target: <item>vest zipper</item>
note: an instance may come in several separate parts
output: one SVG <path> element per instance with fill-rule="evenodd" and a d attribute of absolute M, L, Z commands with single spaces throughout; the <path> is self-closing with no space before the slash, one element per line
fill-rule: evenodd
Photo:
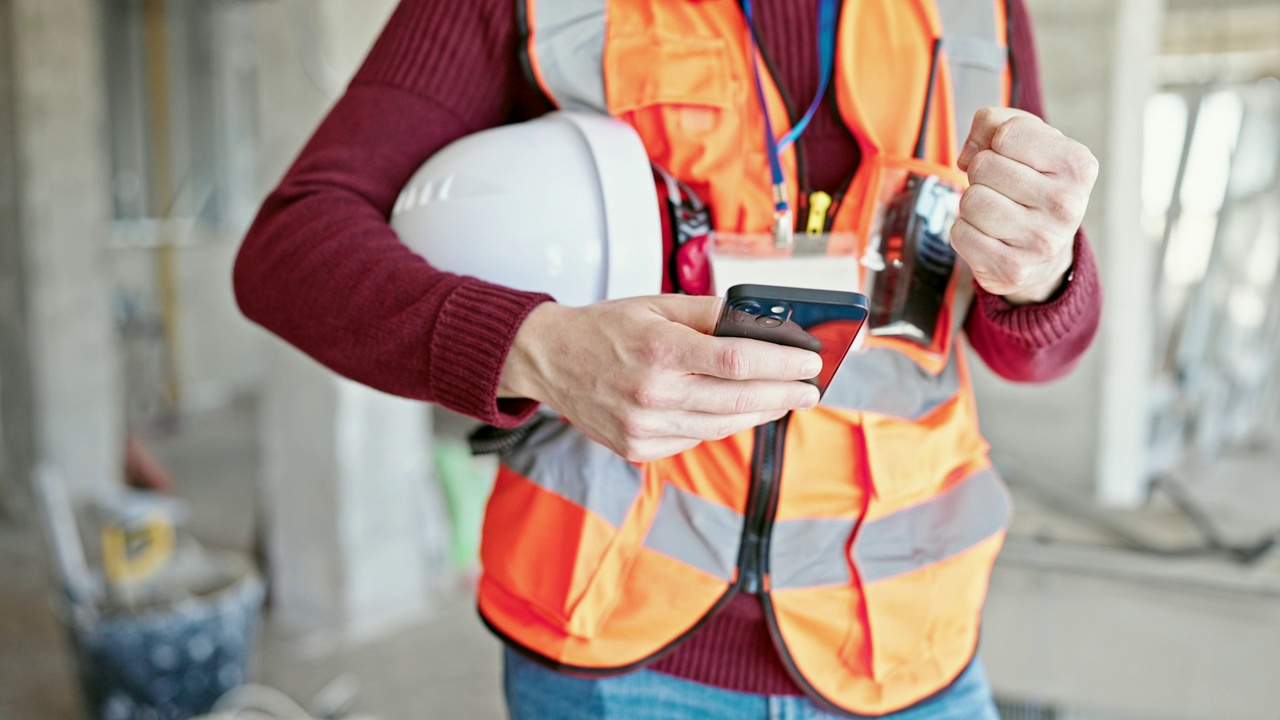
<path fill-rule="evenodd" d="M 770 626 L 776 624 L 769 616 L 772 611 L 767 601 L 770 539 L 778 505 L 784 444 L 791 414 L 779 420 L 756 427 L 754 434 L 749 491 L 739 552 L 737 578 L 705 614 L 691 627 L 663 648 L 639 661 L 613 668 L 589 668 L 558 662 L 522 645 L 489 621 L 482 612 L 478 613 L 485 626 L 509 647 L 523 656 L 545 667 L 589 677 L 606 677 L 627 673 L 645 666 L 669 654 L 708 623 L 739 591 L 759 595 L 763 600 Z M 789 661 L 783 646 L 779 645 L 779 654 Z"/>
<path fill-rule="evenodd" d="M 755 428 L 751 484 L 738 563 L 740 571 L 737 585 L 741 591 L 758 595 L 767 591 L 769 569 L 768 556 L 772 529 L 779 499 L 783 452 L 788 424 L 791 416 L 787 415 L 781 419 Z"/>

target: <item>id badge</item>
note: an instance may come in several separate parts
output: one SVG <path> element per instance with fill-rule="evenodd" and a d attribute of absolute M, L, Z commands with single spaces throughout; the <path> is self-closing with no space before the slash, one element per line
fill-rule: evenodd
<path fill-rule="evenodd" d="M 867 294 L 871 300 L 870 331 L 873 336 L 904 339 L 924 347 L 934 347 L 950 285 L 957 266 L 957 256 L 950 242 L 951 228 L 957 218 L 961 191 L 937 176 L 913 173 L 908 174 L 904 188 L 894 196 L 883 209 L 883 219 L 862 261 L 867 270 Z"/>

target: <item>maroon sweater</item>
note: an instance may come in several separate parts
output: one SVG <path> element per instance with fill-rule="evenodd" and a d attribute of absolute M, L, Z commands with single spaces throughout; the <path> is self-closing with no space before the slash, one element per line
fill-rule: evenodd
<path fill-rule="evenodd" d="M 518 424 L 534 410 L 534 402 L 496 399 L 499 378 L 513 338 L 527 314 L 548 296 L 517 291 L 436 270 L 404 247 L 386 222 L 399 190 L 424 161 L 449 142 L 482 129 L 542 115 L 551 107 L 524 77 L 519 63 L 515 0 L 403 0 L 353 82 L 262 208 L 242 247 L 235 268 L 235 290 L 243 313 L 338 373 L 389 393 L 436 403 L 500 427 Z M 1075 278 L 1058 297 L 1043 305 L 1015 307 L 981 290 L 964 327 L 971 346 L 995 372 L 1015 381 L 1045 381 L 1068 373 L 1092 340 L 1100 316 L 1101 296 L 1091 250 L 1082 235 L 1077 237 Z M 730 689 L 763 694 L 800 694 L 773 650 L 757 599 L 743 594 L 671 654 L 651 666 L 655 670 Z M 816 3 L 811 0 L 767 0 L 757 3 L 763 45 L 778 69 L 780 83 L 796 104 L 805 104 L 817 89 Z M 811 188 L 835 190 L 858 163 L 858 150 L 826 102 L 800 141 L 805 149 Z M 1033 41 L 1023 0 L 1011 0 L 1011 41 L 1020 107 L 1040 115 L 1042 104 Z"/>

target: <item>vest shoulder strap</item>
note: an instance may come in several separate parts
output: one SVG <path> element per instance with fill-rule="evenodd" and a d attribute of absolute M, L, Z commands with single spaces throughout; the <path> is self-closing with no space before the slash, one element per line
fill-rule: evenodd
<path fill-rule="evenodd" d="M 516 0 L 523 41 L 521 47 L 525 68 L 531 78 L 559 109 L 608 113 L 603 62 L 607 31 L 608 0 Z M 1008 49 L 1001 43 L 995 3 L 1006 0 L 935 0 L 943 28 L 942 46 L 950 69 L 954 114 L 953 119 L 957 140 L 967 136 L 972 117 L 982 107 L 1002 104 Z"/>
<path fill-rule="evenodd" d="M 516 0 L 522 40 L 521 51 L 524 68 L 533 81 L 560 110 L 581 111 L 608 114 L 603 65 L 607 27 L 606 20 L 608 0 Z"/>

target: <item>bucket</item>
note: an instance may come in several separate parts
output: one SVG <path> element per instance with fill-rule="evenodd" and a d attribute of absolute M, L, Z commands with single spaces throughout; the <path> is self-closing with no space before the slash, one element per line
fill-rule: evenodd
<path fill-rule="evenodd" d="M 68 620 L 87 717 L 97 720 L 184 720 L 207 713 L 224 693 L 243 684 L 247 678 L 265 591 L 264 582 L 245 562 L 245 568 L 233 580 L 212 591 L 167 604 L 130 612 L 106 613 L 71 606 Z"/>

